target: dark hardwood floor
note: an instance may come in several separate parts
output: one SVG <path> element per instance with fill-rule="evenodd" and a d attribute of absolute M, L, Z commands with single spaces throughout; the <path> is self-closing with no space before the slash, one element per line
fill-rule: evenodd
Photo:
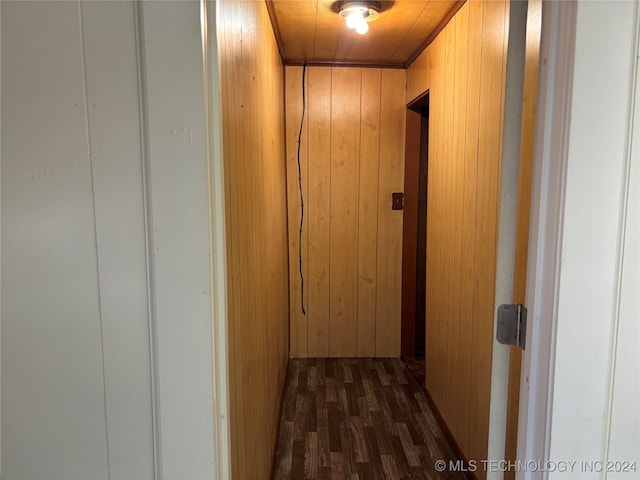
<path fill-rule="evenodd" d="M 425 361 L 425 357 L 403 357 L 402 361 L 411 372 L 419 384 L 424 385 L 425 383 L 425 372 L 426 368 Z"/>
<path fill-rule="evenodd" d="M 433 463 L 437 460 L 456 460 L 454 455 L 435 419 L 422 389 L 405 365 L 399 359 L 290 359 L 285 398 L 279 435 L 275 479 L 370 480 L 411 480 L 434 479 L 461 480 L 466 477 L 461 473 L 437 472 Z"/>

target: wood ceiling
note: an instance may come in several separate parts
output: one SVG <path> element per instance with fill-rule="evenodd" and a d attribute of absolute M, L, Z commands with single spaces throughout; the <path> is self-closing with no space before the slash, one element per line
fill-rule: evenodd
<path fill-rule="evenodd" d="M 406 68 L 435 37 L 465 1 L 458 0 L 406 0 L 382 1 L 379 19 L 369 24 L 369 33 L 361 35 L 345 26 L 345 22 L 338 15 L 338 0 L 266 0 L 283 61 L 286 65 L 315 64 L 342 64 Z"/>

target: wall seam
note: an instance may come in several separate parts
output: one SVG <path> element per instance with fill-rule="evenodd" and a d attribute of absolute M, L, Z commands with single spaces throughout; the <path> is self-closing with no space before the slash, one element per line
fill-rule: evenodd
<path fill-rule="evenodd" d="M 380 253 L 379 235 L 380 219 L 380 203 L 379 199 L 380 195 L 380 168 L 381 158 L 380 150 L 382 131 L 381 132 L 382 120 L 382 95 L 383 73 L 381 69 L 379 71 L 379 81 L 380 103 L 378 123 L 378 145 L 377 184 L 376 215 L 376 235 L 378 238 L 378 242 L 376 248 L 376 273 L 375 277 L 376 281 L 375 289 L 376 293 L 375 298 L 378 299 L 378 261 Z M 374 331 L 374 357 L 378 357 L 378 343 L 377 339 L 378 321 L 378 301 L 375 302 Z"/>
<path fill-rule="evenodd" d="M 328 312 L 329 316 L 328 321 L 328 332 L 327 336 L 328 346 L 327 356 L 331 358 L 331 319 L 332 315 L 331 302 L 331 274 L 330 270 L 331 262 L 331 228 L 332 224 L 331 219 L 332 193 L 332 182 L 331 178 L 332 166 L 332 150 L 333 114 L 333 67 L 330 68 L 329 111 L 329 120 L 330 124 L 329 133 L 329 157 L 328 161 L 329 171 L 329 240 L 329 253 L 328 262 L 329 268 L 328 281 L 329 303 L 329 307 Z"/>
<path fill-rule="evenodd" d="M 360 221 L 359 214 L 361 177 L 362 165 L 362 85 L 363 73 L 361 67 L 360 72 L 360 87 L 359 120 L 358 158 L 358 174 L 357 197 L 358 212 L 356 216 L 358 220 L 356 232 L 357 257 L 356 266 L 356 282 L 355 287 L 356 300 L 355 304 L 356 308 L 355 351 L 355 356 L 359 357 L 359 298 L 360 272 L 359 268 L 361 252 L 360 251 Z"/>
<path fill-rule="evenodd" d="M 451 299 L 453 276 L 452 266 L 455 256 L 453 249 L 453 241 L 455 228 L 453 218 L 454 212 L 452 199 L 455 195 L 456 168 L 454 154 L 454 134 L 452 129 L 445 140 L 444 157 L 448 157 L 449 164 L 446 170 L 449 178 L 447 178 L 448 188 L 447 214 L 448 232 L 447 259 L 445 259 L 445 271 L 447 275 L 445 303 L 446 302 L 445 317 L 453 326 L 456 322 L 452 317 L 452 304 Z M 457 34 L 458 18 L 454 17 L 445 30 L 451 37 L 448 42 L 445 35 L 445 41 L 447 45 L 445 49 L 445 75 L 449 62 L 451 66 L 451 74 L 450 81 L 445 83 L 445 101 L 451 96 L 451 109 L 449 114 L 452 127 L 454 125 L 456 105 L 456 87 L 458 71 L 456 67 L 457 41 Z M 446 412 L 452 408 L 448 403 L 449 389 L 450 385 L 448 372 L 451 366 L 451 361 L 445 361 L 444 369 L 440 373 L 445 375 L 440 385 L 443 402 L 441 409 L 443 415 L 449 416 Z M 452 355 L 449 348 L 450 338 L 454 332 L 452 328 L 445 328 L 446 338 L 443 342 L 444 355 L 445 359 L 451 359 Z"/>
<path fill-rule="evenodd" d="M 148 331 L 150 366 L 152 434 L 154 479 L 158 480 L 162 478 L 160 443 L 159 398 L 157 376 L 158 369 L 155 288 L 155 264 L 153 256 L 153 218 L 151 208 L 151 192 L 149 146 L 148 115 L 148 100 L 146 94 L 146 77 L 144 43 L 144 31 L 143 4 L 135 1 L 134 8 L 134 22 L 136 46 L 136 60 L 139 107 L 140 129 L 142 195 L 144 214 L 145 255 L 147 290 Z"/>
<path fill-rule="evenodd" d="M 89 101 L 88 94 L 86 68 L 85 37 L 83 11 L 82 1 L 78 1 L 80 44 L 80 48 L 82 72 L 82 82 L 84 101 L 84 110 L 86 138 L 88 150 L 90 173 L 91 194 L 96 270 L 97 293 L 100 337 L 101 359 L 102 359 L 101 366 L 103 393 L 105 433 L 106 460 L 107 464 L 107 475 L 110 480 L 111 477 L 110 467 L 109 432 L 107 401 L 107 395 L 104 340 L 100 273 L 99 246 L 97 228 L 96 203 L 95 198 L 95 182 L 93 158 L 95 158 L 95 153 L 93 153 L 90 128 Z"/>
<path fill-rule="evenodd" d="M 304 77 L 304 87 L 306 91 L 303 108 L 306 113 L 305 123 L 306 143 L 306 188 L 305 197 L 308 202 L 306 220 L 306 239 L 305 243 L 306 255 L 305 261 L 307 281 L 307 287 L 305 290 L 305 296 L 306 315 L 304 315 L 307 335 L 306 349 L 308 358 L 309 354 L 309 323 L 310 311 L 309 296 L 311 284 L 311 280 L 309 266 L 309 260 L 310 216 L 311 211 L 310 206 L 310 196 L 309 189 L 312 184 L 309 180 L 310 178 L 309 170 L 310 148 L 309 115 L 309 100 L 311 93 L 309 89 L 309 70 Z"/>
<path fill-rule="evenodd" d="M 462 304 L 462 292 L 463 264 L 464 254 L 463 254 L 465 226 L 464 217 L 464 208 L 465 204 L 464 200 L 466 191 L 464 187 L 467 172 L 465 159 L 467 150 L 467 122 L 469 83 L 469 50 L 470 36 L 469 32 L 470 16 L 470 12 L 467 16 L 467 21 L 466 30 L 467 36 L 462 40 L 466 42 L 466 58 L 464 59 L 466 66 L 466 76 L 465 80 L 466 86 L 464 100 L 464 125 L 465 123 L 464 134 L 463 149 L 464 155 L 461 164 L 461 174 L 463 189 L 461 204 L 461 217 L 460 234 L 461 238 L 460 247 L 460 271 L 459 273 L 461 281 L 459 287 L 458 303 Z M 458 339 L 458 369 L 456 373 L 456 382 L 458 382 L 460 377 L 460 351 L 462 335 L 459 330 Z M 462 312 L 461 307 L 459 313 L 458 323 L 461 328 Z M 456 400 L 455 409 L 455 415 L 458 416 L 458 403 Z M 463 428 L 458 423 L 458 429 Z"/>
<path fill-rule="evenodd" d="M 478 162 L 480 147 L 480 101 L 482 89 L 482 61 L 484 46 L 483 42 L 484 36 L 484 1 L 481 5 L 482 10 L 480 23 L 481 29 L 480 34 L 480 47 L 478 53 L 480 59 L 478 72 L 480 78 L 478 86 L 479 97 L 478 95 L 477 128 L 478 131 L 475 152 L 476 176 L 476 184 L 474 216 L 474 229 L 473 233 L 474 237 L 473 248 L 473 276 L 475 279 L 475 266 L 477 239 L 477 231 L 476 224 L 478 208 L 477 180 Z M 467 437 L 468 443 L 466 452 L 470 452 L 471 436 L 471 402 L 469 402 L 468 420 L 469 420 Z M 475 288 L 472 288 L 472 312 L 475 311 L 476 299 L 476 295 Z M 471 329 L 470 338 L 474 339 L 474 322 L 471 320 Z M 474 343 L 472 343 L 470 355 L 470 359 L 473 363 L 473 347 Z M 468 395 L 471 399 L 471 383 L 470 381 Z"/>

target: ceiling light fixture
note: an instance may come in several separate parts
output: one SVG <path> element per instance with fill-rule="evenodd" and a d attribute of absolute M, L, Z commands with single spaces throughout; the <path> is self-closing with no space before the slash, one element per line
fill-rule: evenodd
<path fill-rule="evenodd" d="M 366 33 L 369 29 L 369 23 L 377 19 L 380 11 L 380 3 L 373 1 L 344 1 L 339 4 L 339 14 L 341 18 L 345 19 L 347 27 L 355 30 L 362 35 Z"/>

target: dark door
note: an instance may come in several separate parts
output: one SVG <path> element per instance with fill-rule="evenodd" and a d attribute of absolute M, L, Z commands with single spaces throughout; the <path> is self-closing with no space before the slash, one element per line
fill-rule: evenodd
<path fill-rule="evenodd" d="M 426 231 L 428 152 L 428 93 L 407 107 L 405 155 L 405 171 L 403 237 L 401 350 L 402 357 L 423 357 L 425 353 L 426 271 Z"/>

